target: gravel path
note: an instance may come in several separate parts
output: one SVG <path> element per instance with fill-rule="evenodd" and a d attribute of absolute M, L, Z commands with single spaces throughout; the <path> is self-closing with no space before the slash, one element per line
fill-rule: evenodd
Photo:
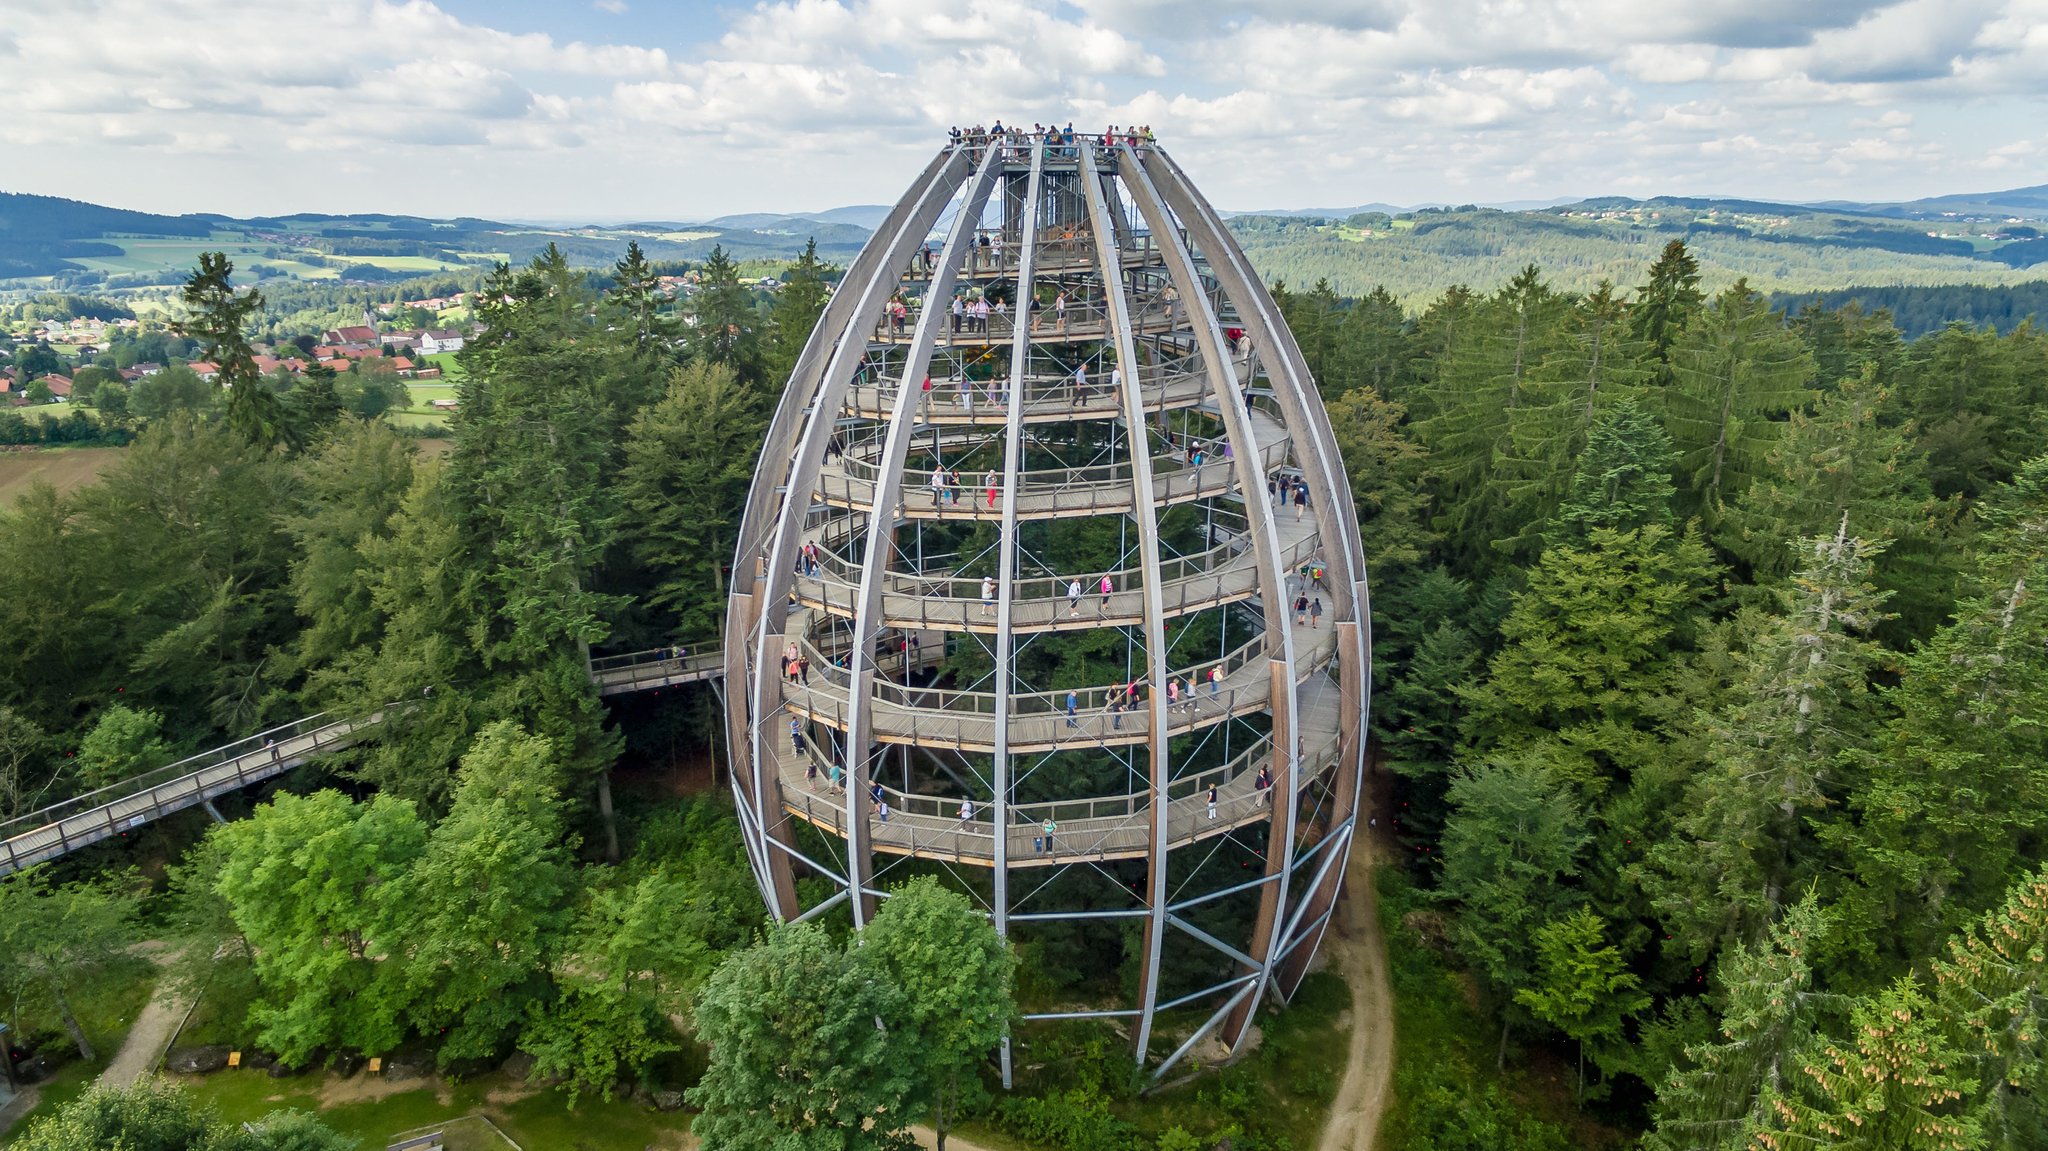
<path fill-rule="evenodd" d="M 120 1048 L 103 1071 L 98 1081 L 103 1086 L 129 1087 L 153 1069 L 189 1008 L 189 1003 L 173 992 L 167 979 L 159 978 L 152 996 L 131 1027 Z M 176 954 L 162 944 L 153 941 L 138 948 L 162 968 L 177 958 Z"/>
<path fill-rule="evenodd" d="M 1355 846 L 1348 865 L 1344 891 L 1335 919 L 1334 938 L 1324 944 L 1352 989 L 1352 1024 L 1346 1070 L 1321 1141 L 1319 1151 L 1372 1151 L 1389 1094 L 1394 1048 L 1394 1020 L 1384 941 L 1378 917 L 1373 869 L 1385 847 L 1374 830 Z"/>

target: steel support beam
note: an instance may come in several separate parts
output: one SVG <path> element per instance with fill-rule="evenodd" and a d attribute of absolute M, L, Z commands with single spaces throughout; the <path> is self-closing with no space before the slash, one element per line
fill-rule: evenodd
<path fill-rule="evenodd" d="M 868 518 L 866 552 L 855 610 L 849 661 L 854 686 L 847 709 L 848 785 L 846 791 L 846 825 L 850 832 L 848 876 L 856 893 L 851 905 L 856 929 L 864 927 L 875 907 L 870 891 L 871 857 L 868 842 L 867 787 L 880 778 L 867 761 L 871 738 L 874 643 L 884 578 L 893 550 L 893 536 L 901 511 L 901 472 L 906 464 L 911 436 L 919 425 L 914 417 L 921 396 L 919 384 L 929 365 L 935 336 L 948 319 L 945 301 L 949 298 L 960 262 L 962 237 L 971 237 L 997 172 L 999 148 L 986 148 L 963 206 L 956 213 L 931 278 L 909 352 L 902 367 L 893 412 L 877 469 L 878 480 Z M 886 499 L 891 476 L 899 477 L 897 501 Z M 813 420 L 810 426 L 814 431 L 823 421 Z"/>
<path fill-rule="evenodd" d="M 1125 431 L 1130 455 L 1141 562 L 1148 573 L 1161 570 L 1148 423 L 1145 414 L 1138 362 L 1123 293 L 1119 239 L 1108 212 L 1092 146 L 1080 147 L 1079 179 L 1094 236 L 1099 272 L 1105 286 L 1109 331 L 1122 373 Z M 1135 1037 L 1135 1058 L 1140 1067 L 1146 1062 L 1158 991 L 1158 972 L 1165 929 L 1168 840 L 1169 729 L 1164 688 L 1166 677 L 1163 603 L 1158 580 L 1149 577 L 1145 582 L 1144 623 L 1150 720 L 1147 741 L 1152 818 L 1148 841 L 1148 917 L 1145 933 L 1146 959 L 1141 978 L 1142 1019 Z"/>

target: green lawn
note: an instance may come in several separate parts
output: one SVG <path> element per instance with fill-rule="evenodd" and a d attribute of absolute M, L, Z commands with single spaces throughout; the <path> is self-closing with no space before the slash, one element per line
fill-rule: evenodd
<path fill-rule="evenodd" d="M 73 993 L 73 1006 L 98 1058 L 90 1062 L 73 1058 L 39 1086 L 38 1106 L 22 1117 L 0 1142 L 1 1147 L 21 1133 L 35 1116 L 47 1114 L 78 1097 L 97 1079 L 111 1057 L 118 1052 L 132 1024 L 153 993 L 159 972 L 148 960 L 127 958 L 89 985 Z M 32 1036 L 61 1027 L 61 1023 L 47 1005 L 28 1003 L 17 1020 L 21 1036 Z"/>
<path fill-rule="evenodd" d="M 456 398 L 456 384 L 437 381 L 424 381 L 406 380 L 405 383 L 412 402 L 411 406 L 403 410 L 417 412 L 433 412 L 432 402 L 436 400 L 451 400 Z"/>
<path fill-rule="evenodd" d="M 443 374 L 443 382 L 452 380 L 461 376 L 461 369 L 456 357 L 460 353 L 444 352 L 430 355 L 412 357 L 417 361 L 439 367 Z"/>
<path fill-rule="evenodd" d="M 649 1147 L 680 1148 L 691 1118 L 687 1113 L 657 1113 L 624 1099 L 607 1102 L 586 1098 L 571 1112 L 563 1094 L 548 1089 L 536 1093 L 498 1073 L 454 1085 L 438 1079 L 420 1081 L 420 1086 L 373 1098 L 380 1081 L 364 1072 L 345 1080 L 319 1073 L 277 1080 L 258 1070 L 233 1070 L 200 1077 L 173 1076 L 230 1121 L 250 1121 L 283 1107 L 318 1111 L 323 1120 L 340 1131 L 362 1139 L 366 1150 L 384 1147 L 395 1135 L 480 1113 L 487 1116 L 520 1145 L 534 1151 L 641 1151 Z M 476 1123 L 459 1124 L 467 1143 L 450 1142 L 451 1151 L 468 1146 L 480 1150 L 494 1145 L 491 1137 Z"/>
<path fill-rule="evenodd" d="M 452 413 L 433 413 L 406 411 L 391 411 L 385 413 L 382 418 L 393 427 L 418 428 L 447 427 Z"/>
<path fill-rule="evenodd" d="M 424 256 L 349 256 L 334 257 L 352 264 L 366 264 L 387 270 L 400 271 L 434 272 L 448 270 L 460 270 L 470 266 L 459 262 L 452 262 Z"/>

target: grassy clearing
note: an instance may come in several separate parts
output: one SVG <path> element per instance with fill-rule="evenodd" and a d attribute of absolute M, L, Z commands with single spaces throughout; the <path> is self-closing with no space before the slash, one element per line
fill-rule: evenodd
<path fill-rule="evenodd" d="M 119 962 L 99 979 L 72 994 L 72 1004 L 98 1058 L 91 1061 L 78 1060 L 52 1004 L 31 1002 L 22 1004 L 10 1035 L 55 1045 L 73 1058 L 38 1086 L 39 1102 L 17 1122 L 9 1135 L 19 1135 L 35 1117 L 49 1113 L 80 1096 L 97 1078 L 120 1048 L 134 1022 L 154 992 L 158 976 L 157 968 L 147 960 L 134 955 Z"/>
<path fill-rule="evenodd" d="M 1325 972 L 1309 976 L 1287 1009 L 1260 1016 L 1260 1047 L 1238 1063 L 1152 1095 L 1136 1096 L 1128 1040 L 1112 1029 L 1087 1023 L 1030 1030 L 1020 1048 L 1019 1090 L 997 1094 L 989 1113 L 962 1127 L 962 1135 L 992 1147 L 1045 1147 L 1069 1151 L 1090 1151 L 1098 1147 L 1148 1147 L 1177 1127 L 1172 1146 L 1207 1147 L 1228 1143 L 1245 1151 L 1304 1151 L 1317 1145 L 1347 1059 L 1349 989 L 1339 976 Z"/>
<path fill-rule="evenodd" d="M 395 1135 L 477 1114 L 486 1115 L 522 1147 L 566 1151 L 642 1151 L 646 1148 L 683 1148 L 690 1119 L 686 1113 L 657 1113 L 624 1099 L 607 1102 L 585 1098 L 573 1112 L 561 1093 L 514 1082 L 500 1072 L 455 1084 L 438 1078 L 393 1082 L 363 1073 L 346 1078 L 321 1073 L 274 1080 L 261 1070 L 232 1070 L 201 1077 L 173 1076 L 232 1122 L 252 1121 L 278 1109 L 317 1110 L 323 1120 L 342 1132 L 362 1139 L 365 1148 L 385 1146 Z M 450 1129 L 478 1151 L 495 1145 L 479 1124 L 464 1122 Z M 450 1142 L 451 1151 L 466 1144 Z"/>
<path fill-rule="evenodd" d="M 445 432 L 452 413 L 442 412 L 391 411 L 385 413 L 382 418 L 388 423 L 395 427 L 428 429 L 441 428 Z"/>
<path fill-rule="evenodd" d="M 457 358 L 459 353 L 443 352 L 429 355 L 413 357 L 415 361 L 439 367 L 443 374 L 442 381 L 451 381 L 460 377 L 462 373 Z"/>
<path fill-rule="evenodd" d="M 22 452 L 0 452 L 0 508 L 11 507 L 17 498 L 38 482 L 50 484 L 61 492 L 70 492 L 93 482 L 118 462 L 124 449 L 108 447 L 80 447 L 76 448 L 46 448 Z"/>
<path fill-rule="evenodd" d="M 433 381 L 424 382 L 408 380 L 404 382 L 412 402 L 409 406 L 401 410 L 412 412 L 433 412 L 432 402 L 436 400 L 452 400 L 456 398 L 456 384 Z"/>

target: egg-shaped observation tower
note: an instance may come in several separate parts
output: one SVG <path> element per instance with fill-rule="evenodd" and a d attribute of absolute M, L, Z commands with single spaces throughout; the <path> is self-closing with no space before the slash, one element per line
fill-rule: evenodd
<path fill-rule="evenodd" d="M 933 159 L 853 262 L 801 356 L 765 442 L 736 553 L 725 657 L 732 777 L 753 866 L 770 909 L 782 921 L 843 912 L 862 926 L 897 882 L 932 873 L 976 899 L 1025 957 L 1026 1020 L 1113 1019 L 1134 1041 L 1138 1060 L 1162 1073 L 1208 1037 L 1235 1049 L 1261 997 L 1292 994 L 1325 930 L 1356 826 L 1369 669 L 1365 573 L 1347 480 L 1319 396 L 1278 310 L 1217 216 L 1163 149 L 1127 140 L 1007 138 L 952 144 Z"/>

